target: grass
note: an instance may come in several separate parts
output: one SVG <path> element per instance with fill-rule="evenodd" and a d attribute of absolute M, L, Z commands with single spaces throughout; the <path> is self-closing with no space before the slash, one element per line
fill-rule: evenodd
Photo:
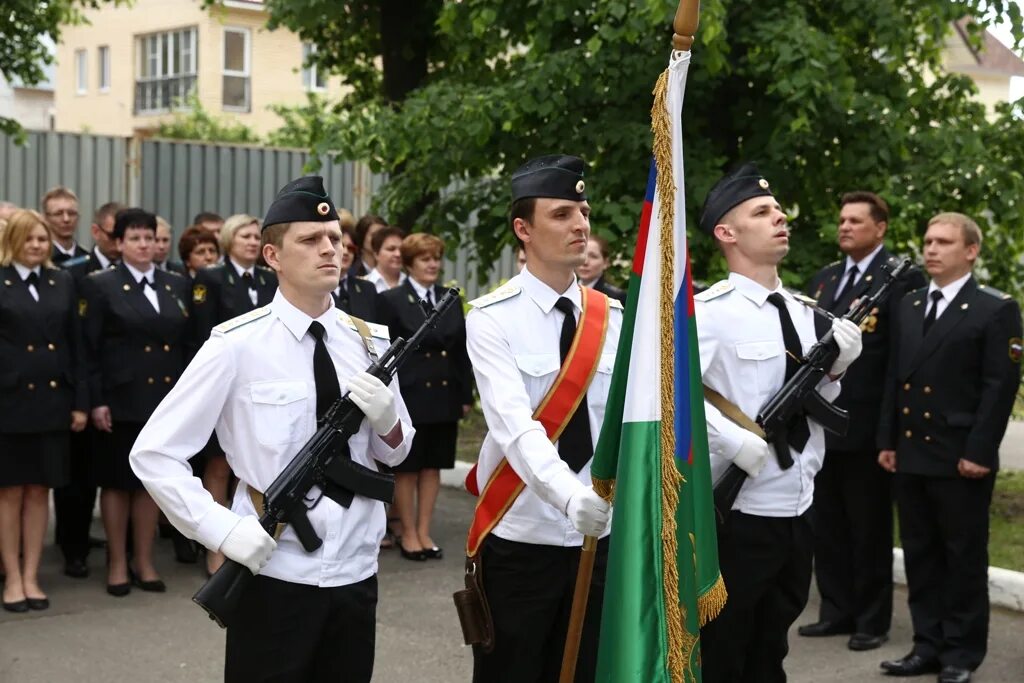
<path fill-rule="evenodd" d="M 470 412 L 459 424 L 459 431 L 456 454 L 456 459 L 462 461 L 473 463 L 477 461 L 481 445 L 487 430 L 483 414 L 479 407 L 475 406 Z"/>

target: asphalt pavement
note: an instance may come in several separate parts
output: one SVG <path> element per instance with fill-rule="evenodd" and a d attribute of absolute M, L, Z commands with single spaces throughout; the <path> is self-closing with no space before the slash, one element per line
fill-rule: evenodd
<path fill-rule="evenodd" d="M 103 553 L 95 551 L 89 560 L 93 575 L 84 581 L 64 578 L 56 550 L 47 547 L 42 582 L 52 601 L 52 609 L 21 616 L 0 611 L 0 683 L 212 683 L 222 678 L 224 634 L 189 598 L 202 582 L 198 566 L 175 564 L 168 540 L 159 542 L 157 562 L 170 591 L 163 595 L 134 592 L 122 599 L 107 596 L 104 589 Z M 447 551 L 443 560 L 420 563 L 403 560 L 395 550 L 382 551 L 381 559 L 375 680 L 385 683 L 457 683 L 470 681 L 472 652 L 461 644 L 461 634 L 450 595 L 462 586 L 462 547 L 474 500 L 456 489 L 443 489 L 439 500 L 435 540 Z M 903 655 L 910 649 L 910 629 L 904 591 L 898 589 L 891 642 L 878 651 L 862 653 L 848 651 L 842 638 L 806 639 L 793 636 L 787 666 L 792 683 L 830 683 L 892 680 L 879 675 L 878 661 Z M 1024 680 L 1024 654 L 1021 637 L 1024 632 L 1024 614 L 995 609 L 992 616 L 989 657 L 974 679 L 978 683 L 1019 683 Z M 816 597 L 811 604 L 799 623 L 815 619 Z"/>

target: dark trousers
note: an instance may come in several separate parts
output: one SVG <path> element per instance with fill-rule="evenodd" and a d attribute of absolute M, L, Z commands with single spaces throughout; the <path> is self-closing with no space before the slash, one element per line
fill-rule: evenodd
<path fill-rule="evenodd" d="M 811 576 L 812 534 L 807 514 L 798 517 L 774 518 L 749 515 L 733 510 L 718 530 L 719 565 L 728 593 L 728 600 L 722 612 L 701 630 L 701 647 L 704 683 L 770 683 L 787 681 L 782 662 L 788 652 L 787 630 L 801 613 L 807 602 Z"/>
<path fill-rule="evenodd" d="M 489 655 L 474 647 L 474 683 L 558 683 L 581 549 L 577 547 L 560 547 L 513 542 L 490 535 L 484 542 L 481 552 L 484 588 L 492 614 L 495 628 L 495 647 Z M 595 680 L 597 650 L 608 550 L 608 537 L 598 542 L 590 591 L 577 662 L 574 683 L 591 683 Z"/>
<path fill-rule="evenodd" d="M 94 481 L 91 464 L 91 455 L 92 429 L 88 428 L 81 432 L 71 434 L 70 440 L 71 480 L 66 486 L 54 490 L 55 526 L 55 541 L 61 550 L 66 562 L 73 560 L 85 560 L 89 551 L 89 535 L 97 491 Z"/>
<path fill-rule="evenodd" d="M 932 477 L 909 474 L 896 474 L 894 482 L 908 584 L 908 600 L 914 631 L 914 652 L 926 658 L 937 658 L 944 664 L 973 670 L 981 664 L 986 653 L 989 615 L 989 603 L 987 579 L 988 560 L 989 513 L 995 477 L 991 475 L 977 481 L 960 477 Z"/>
<path fill-rule="evenodd" d="M 227 630 L 225 673 L 225 683 L 367 683 L 371 680 L 374 661 L 376 608 L 378 591 L 376 575 L 345 587 L 323 588 L 257 576 L 241 599 L 237 622 Z"/>
<path fill-rule="evenodd" d="M 862 452 L 844 452 L 828 450 L 822 468 L 816 476 L 812 522 L 814 533 L 814 570 L 821 599 L 819 615 L 821 620 L 848 624 L 855 632 L 875 635 L 887 634 L 890 626 L 892 611 L 892 557 L 893 523 L 891 476 L 877 464 L 877 450 Z"/>

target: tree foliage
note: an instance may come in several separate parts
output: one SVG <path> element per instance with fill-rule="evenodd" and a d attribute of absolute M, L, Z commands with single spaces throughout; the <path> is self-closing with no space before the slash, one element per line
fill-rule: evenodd
<path fill-rule="evenodd" d="M 1009 19 L 1019 45 L 1024 39 L 1020 10 L 1012 0 L 908 0 L 865 3 L 860 0 L 727 0 L 705 0 L 688 82 L 684 117 L 689 225 L 694 226 L 706 191 L 723 172 L 741 160 L 758 160 L 781 202 L 793 214 L 794 240 L 782 274 L 796 286 L 836 254 L 834 230 L 839 195 L 854 188 L 879 191 L 894 207 L 889 241 L 904 252 L 915 245 L 928 217 L 941 210 L 958 210 L 976 217 L 986 232 L 983 267 L 995 285 L 1010 289 L 1023 280 L 1024 108 L 1020 102 L 1004 106 L 988 121 L 968 79 L 941 73 L 941 50 L 955 19 L 970 15 L 980 27 L 1000 16 Z M 275 20 L 318 44 L 316 60 L 342 74 L 355 89 L 344 102 L 309 104 L 289 117 L 288 134 L 320 151 L 366 161 L 391 178 L 377 197 L 379 211 L 398 216 L 425 198 L 414 227 L 473 244 L 484 270 L 511 237 L 507 228 L 508 176 L 515 167 L 534 155 L 556 151 L 579 154 L 588 161 L 593 228 L 609 237 L 621 255 L 631 251 L 649 162 L 651 87 L 668 60 L 674 0 L 468 0 L 440 3 L 420 2 L 406 18 L 405 34 L 427 35 L 426 68 L 418 86 L 399 99 L 384 91 L 388 68 L 378 73 L 386 17 L 369 3 L 341 3 L 345 10 L 322 14 L 326 0 L 267 0 Z M 725 268 L 708 239 L 691 231 L 691 253 L 697 278 L 715 279 Z"/>
<path fill-rule="evenodd" d="M 163 138 L 212 142 L 237 143 L 257 143 L 261 141 L 259 135 L 243 124 L 228 117 L 218 116 L 206 110 L 196 95 L 192 94 L 188 98 L 186 110 L 175 112 L 171 117 L 158 125 L 155 136 Z"/>

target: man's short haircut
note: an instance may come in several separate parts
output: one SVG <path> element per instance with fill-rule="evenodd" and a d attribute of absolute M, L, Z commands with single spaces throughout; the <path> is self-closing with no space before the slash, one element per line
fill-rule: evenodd
<path fill-rule="evenodd" d="M 427 254 L 442 259 L 445 249 L 445 244 L 438 236 L 427 233 L 413 233 L 404 238 L 401 247 L 401 256 L 404 267 L 410 268 L 415 259 L 423 254 Z"/>
<path fill-rule="evenodd" d="M 374 214 L 366 214 L 359 219 L 354 228 L 354 240 L 358 249 L 362 249 L 363 244 L 371 228 L 375 225 L 382 225 L 386 227 L 387 223 L 381 216 Z"/>
<path fill-rule="evenodd" d="M 877 223 L 888 223 L 890 214 L 890 210 L 888 204 L 879 196 L 873 192 L 863 191 L 852 191 L 842 195 L 840 208 L 852 203 L 863 203 L 869 205 L 869 211 L 873 221 Z"/>
<path fill-rule="evenodd" d="M 179 254 L 183 263 L 187 263 L 192 253 L 199 245 L 204 243 L 213 245 L 215 250 L 219 255 L 220 251 L 218 241 L 216 237 L 205 230 L 200 226 L 194 225 L 188 227 L 179 238 L 178 247 Z"/>
<path fill-rule="evenodd" d="M 953 225 L 960 228 L 964 240 L 965 246 L 978 245 L 980 249 L 982 242 L 982 233 L 980 228 L 975 221 L 968 216 L 964 214 L 956 212 L 942 212 L 931 218 L 928 223 L 928 227 L 938 223 L 944 223 Z"/>
<path fill-rule="evenodd" d="M 397 226 L 387 226 L 374 233 L 371 239 L 371 247 L 374 254 L 379 253 L 385 241 L 390 237 L 396 237 L 401 240 L 405 238 L 406 232 Z"/>
<path fill-rule="evenodd" d="M 265 245 L 270 244 L 279 249 L 282 247 L 284 235 L 290 227 L 292 223 L 278 223 L 262 229 L 261 236 L 261 251 Z"/>
<path fill-rule="evenodd" d="M 78 203 L 78 197 L 72 190 L 64 186 L 58 185 L 48 190 L 41 199 L 40 205 L 41 211 L 46 212 L 47 208 L 47 203 L 51 200 L 59 198 L 72 200 Z"/>
<path fill-rule="evenodd" d="M 527 197 L 513 201 L 510 210 L 510 219 L 509 226 L 520 249 L 525 249 L 525 245 L 515 232 L 514 227 L 515 220 L 519 218 L 529 223 L 532 223 L 534 216 L 537 201 L 537 197 Z"/>
<path fill-rule="evenodd" d="M 107 202 L 99 207 L 94 214 L 93 223 L 100 226 L 105 218 L 109 217 L 114 217 L 120 211 L 127 207 L 117 202 Z"/>
<path fill-rule="evenodd" d="M 116 214 L 113 235 L 114 239 L 124 239 L 128 229 L 133 228 L 141 228 L 151 230 L 155 236 L 156 228 L 156 218 L 154 214 L 137 207 L 123 209 Z"/>
<path fill-rule="evenodd" d="M 207 222 L 223 222 L 224 220 L 220 215 L 214 212 L 205 211 L 201 211 L 194 216 L 193 225 L 200 225 Z"/>

